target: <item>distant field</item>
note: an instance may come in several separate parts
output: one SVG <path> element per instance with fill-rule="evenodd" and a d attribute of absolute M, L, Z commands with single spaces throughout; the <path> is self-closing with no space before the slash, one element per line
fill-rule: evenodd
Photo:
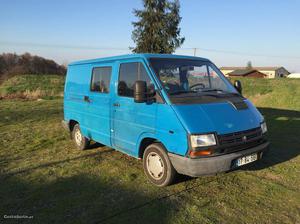
<path fill-rule="evenodd" d="M 60 122 L 63 116 L 62 108 L 63 76 L 25 76 L 6 81 L 0 87 L 0 91 L 4 99 L 0 101 L 0 221 L 3 222 L 3 215 L 32 215 L 34 220 L 4 220 L 14 222 L 20 221 L 30 223 L 174 223 L 293 223 L 300 223 L 300 84 L 300 80 L 284 79 L 273 80 L 257 79 L 242 79 L 245 94 L 258 106 L 268 122 L 269 137 L 272 144 L 270 153 L 259 163 L 231 172 L 208 177 L 192 178 L 180 177 L 177 184 L 164 188 L 156 188 L 148 182 L 143 172 L 141 161 L 132 158 L 108 148 L 97 145 L 83 152 L 77 151 L 66 133 L 62 128 Z M 27 91 L 33 92 L 38 90 L 44 93 L 36 97 L 19 97 L 11 100 L 9 96 L 20 96 Z M 34 100 L 40 98 L 44 100 Z"/>
<path fill-rule="evenodd" d="M 36 99 L 41 98 L 48 99 L 52 99 L 55 97 L 62 97 L 63 95 L 64 81 L 65 77 L 61 75 L 18 75 L 20 76 L 15 76 L 5 81 L 0 86 L 0 98 L 11 98 L 32 99 Z"/>

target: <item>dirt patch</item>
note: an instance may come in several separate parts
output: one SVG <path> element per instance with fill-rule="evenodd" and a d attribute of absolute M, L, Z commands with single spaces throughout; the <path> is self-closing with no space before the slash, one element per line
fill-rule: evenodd
<path fill-rule="evenodd" d="M 282 178 L 281 176 L 268 172 L 270 173 L 266 173 L 265 176 L 266 179 L 279 181 L 283 179 Z"/>
<path fill-rule="evenodd" d="M 265 99 L 270 96 L 271 93 L 266 93 L 268 94 L 257 94 L 251 97 L 249 97 L 249 98 L 254 105 L 258 104 L 258 102 Z"/>

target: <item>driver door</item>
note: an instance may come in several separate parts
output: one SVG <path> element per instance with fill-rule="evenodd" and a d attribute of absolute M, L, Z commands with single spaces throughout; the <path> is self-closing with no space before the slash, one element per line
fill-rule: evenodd
<path fill-rule="evenodd" d="M 147 132 L 154 133 L 155 129 L 157 104 L 155 102 L 135 103 L 133 97 L 133 88 L 135 81 L 139 80 L 146 81 L 148 89 L 152 85 L 153 85 L 147 69 L 142 61 L 138 61 L 127 61 L 119 64 L 119 71 L 117 83 L 116 95 L 112 104 L 112 133 L 113 131 L 112 140 L 113 146 L 118 149 L 133 155 L 138 154 L 135 151 L 137 142 L 141 134 Z"/>

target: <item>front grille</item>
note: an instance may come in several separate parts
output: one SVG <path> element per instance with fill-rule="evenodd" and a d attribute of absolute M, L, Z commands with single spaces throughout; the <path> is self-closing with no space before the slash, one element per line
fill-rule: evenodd
<path fill-rule="evenodd" d="M 228 153 L 236 151 L 243 150 L 249 148 L 254 147 L 262 143 L 263 143 L 263 137 L 262 132 L 260 127 L 244 131 L 236 132 L 227 134 L 219 135 L 218 136 L 219 147 L 220 153 Z"/>

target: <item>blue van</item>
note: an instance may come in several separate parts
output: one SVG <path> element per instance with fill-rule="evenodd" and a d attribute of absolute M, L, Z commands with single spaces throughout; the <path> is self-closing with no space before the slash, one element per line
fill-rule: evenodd
<path fill-rule="evenodd" d="M 227 171 L 261 159 L 269 144 L 266 138 L 267 127 L 263 117 L 251 102 L 242 96 L 242 87 L 240 81 L 235 81 L 233 86 L 209 59 L 196 57 L 162 54 L 133 54 L 128 55 L 81 61 L 72 63 L 68 67 L 64 93 L 64 125 L 69 131 L 78 149 L 82 150 L 87 149 L 91 140 L 101 143 L 134 157 L 142 159 L 145 173 L 151 182 L 158 186 L 170 185 L 178 173 L 195 177 Z"/>

